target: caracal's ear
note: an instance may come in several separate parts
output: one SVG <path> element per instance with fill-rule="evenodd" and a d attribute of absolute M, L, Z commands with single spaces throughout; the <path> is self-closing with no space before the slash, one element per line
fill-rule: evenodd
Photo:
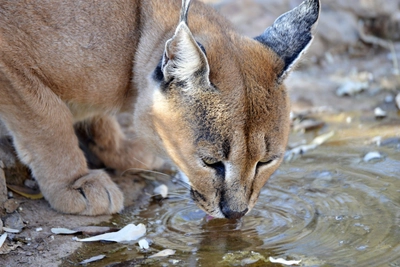
<path fill-rule="evenodd" d="M 285 65 L 279 76 L 279 81 L 283 80 L 301 56 L 308 48 L 314 36 L 314 30 L 318 20 L 320 12 L 320 0 L 307 0 L 294 9 L 280 16 L 271 27 L 267 28 L 264 33 L 254 39 L 271 48 L 275 52 L 283 59 Z"/>
<path fill-rule="evenodd" d="M 173 37 L 166 42 L 165 49 L 162 61 L 162 71 L 166 80 L 168 81 L 172 79 L 179 81 L 189 82 L 201 78 L 205 82 L 209 83 L 209 65 L 205 54 L 200 47 L 193 36 L 188 26 L 187 20 L 188 16 L 188 12 L 191 0 L 182 0 L 182 5 L 179 24 L 176 29 Z"/>

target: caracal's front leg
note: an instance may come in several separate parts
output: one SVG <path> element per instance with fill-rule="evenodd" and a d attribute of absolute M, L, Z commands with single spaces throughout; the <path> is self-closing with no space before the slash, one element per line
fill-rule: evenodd
<path fill-rule="evenodd" d="M 7 73 L 7 77 L 0 71 L 0 117 L 12 134 L 17 152 L 20 159 L 29 166 L 40 187 L 43 195 L 54 209 L 66 213 L 92 215 L 107 214 L 118 212 L 123 208 L 123 196 L 120 190 L 105 172 L 100 170 L 93 171 L 88 169 L 85 157 L 79 148 L 77 138 L 74 132 L 72 115 L 64 102 L 39 80 L 34 77 L 27 77 Z"/>
<path fill-rule="evenodd" d="M 87 121 L 85 127 L 91 141 L 89 145 L 90 149 L 107 167 L 122 171 L 131 170 L 154 169 L 158 169 L 163 166 L 164 162 L 161 158 L 155 156 L 141 140 L 135 137 L 129 138 L 125 135 L 115 117 L 110 115 L 104 115 L 95 117 Z"/>

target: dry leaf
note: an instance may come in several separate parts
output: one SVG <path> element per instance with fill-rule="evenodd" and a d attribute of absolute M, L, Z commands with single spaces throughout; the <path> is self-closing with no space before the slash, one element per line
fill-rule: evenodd
<path fill-rule="evenodd" d="M 325 134 L 319 136 L 314 139 L 311 143 L 312 144 L 314 144 L 318 146 L 323 144 L 324 143 L 329 139 L 334 136 L 334 131 L 330 131 L 332 132 L 329 132 Z"/>
<path fill-rule="evenodd" d="M 114 232 L 118 230 L 119 229 L 114 228 L 97 226 L 82 226 L 84 227 L 79 227 L 71 229 L 63 228 L 51 228 L 51 232 L 55 234 L 63 234 L 67 235 L 72 234 L 81 233 L 85 235 L 97 235 L 106 233 L 110 232 Z"/>
<path fill-rule="evenodd" d="M 81 265 L 86 264 L 97 261 L 101 260 L 107 256 L 103 255 L 97 255 L 99 256 L 95 256 L 80 262 Z"/>
<path fill-rule="evenodd" d="M 172 255 L 174 255 L 176 251 L 171 249 L 166 249 L 164 250 L 163 250 L 157 253 L 150 256 L 149 257 L 149 258 L 164 257 Z"/>
<path fill-rule="evenodd" d="M 299 131 L 303 130 L 306 131 L 315 129 L 323 127 L 325 124 L 325 123 L 321 121 L 317 121 L 312 119 L 307 119 L 297 123 L 296 122 L 292 129 L 295 131 Z"/>
<path fill-rule="evenodd" d="M 285 161 L 289 161 L 293 159 L 295 156 L 303 154 L 311 150 L 316 149 L 316 148 L 324 143 L 334 135 L 334 131 L 327 133 L 319 136 L 314 139 L 313 140 L 310 144 L 305 145 L 301 145 L 290 150 L 285 153 Z"/>
<path fill-rule="evenodd" d="M 0 249 L 2 247 L 7 237 L 7 233 L 3 233 L 0 237 Z"/>
<path fill-rule="evenodd" d="M 73 230 L 65 228 L 51 228 L 51 232 L 54 234 L 66 234 L 64 235 L 74 234 L 78 232 L 78 231 Z"/>
<path fill-rule="evenodd" d="M 284 259 L 280 258 L 276 258 L 276 259 L 272 257 L 269 257 L 270 262 L 275 263 L 280 263 L 286 265 L 298 265 L 301 261 L 302 260 L 295 261 L 297 260 L 292 260 L 288 261 Z"/>
<path fill-rule="evenodd" d="M 81 239 L 77 239 L 77 241 L 85 242 L 100 241 L 107 241 L 120 242 L 118 243 L 124 242 L 128 242 L 136 240 L 143 236 L 146 232 L 146 228 L 144 224 L 139 224 L 136 226 L 133 224 L 129 224 L 117 232 L 107 233 L 87 238 Z"/>
<path fill-rule="evenodd" d="M 42 199 L 43 197 L 42 193 L 39 191 L 30 189 L 30 188 L 7 184 L 7 187 L 12 191 L 16 193 L 30 199 Z"/>
<path fill-rule="evenodd" d="M 5 232 L 12 233 L 20 233 L 21 231 L 17 229 L 7 228 L 9 227 L 3 227 L 3 229 Z"/>

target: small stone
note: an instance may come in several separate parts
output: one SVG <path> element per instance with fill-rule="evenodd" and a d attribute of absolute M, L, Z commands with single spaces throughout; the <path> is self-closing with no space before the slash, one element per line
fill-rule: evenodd
<path fill-rule="evenodd" d="M 389 95 L 385 96 L 385 100 L 384 98 L 385 103 L 392 103 L 394 101 L 394 97 L 392 95 Z"/>
<path fill-rule="evenodd" d="M 363 162 L 368 162 L 372 160 L 381 159 L 383 157 L 379 152 L 373 151 L 374 152 L 370 152 L 365 155 L 363 159 L 365 161 Z"/>
<path fill-rule="evenodd" d="M 339 97 L 346 96 L 352 96 L 361 92 L 369 88 L 369 84 L 368 82 L 364 82 L 348 81 L 340 86 L 337 90 L 336 92 L 337 96 L 341 96 Z"/>
<path fill-rule="evenodd" d="M 176 265 L 180 263 L 182 261 L 180 260 L 175 259 L 171 259 L 168 261 L 174 265 Z"/>
<path fill-rule="evenodd" d="M 383 118 L 387 116 L 387 112 L 378 107 L 376 109 L 375 107 L 374 113 L 376 118 Z"/>
<path fill-rule="evenodd" d="M 38 185 L 36 181 L 32 179 L 27 179 L 24 181 L 24 185 L 29 188 L 33 189 L 37 189 L 38 187 Z"/>
<path fill-rule="evenodd" d="M 160 185 L 154 189 L 154 194 L 161 195 L 162 198 L 166 198 L 168 195 L 168 187 L 166 185 L 162 184 Z"/>
<path fill-rule="evenodd" d="M 7 213 L 12 213 L 17 210 L 20 204 L 19 203 L 19 202 L 14 199 L 9 199 L 5 201 L 4 205 L 3 205 L 6 210 Z"/>
<path fill-rule="evenodd" d="M 145 239 L 141 239 L 138 243 L 140 248 L 143 249 L 147 250 L 148 248 L 149 250 L 149 244 L 147 240 Z"/>
<path fill-rule="evenodd" d="M 396 97 L 395 99 L 398 109 L 400 109 L 400 92 Z"/>
<path fill-rule="evenodd" d="M 9 215 L 4 219 L 4 227 L 5 227 L 18 230 L 21 231 L 25 226 L 25 225 L 20 214 L 18 213 L 13 213 Z"/>
<path fill-rule="evenodd" d="M 374 142 L 378 147 L 381 146 L 382 141 L 382 137 L 381 136 L 377 136 L 375 137 L 371 140 L 373 144 Z"/>

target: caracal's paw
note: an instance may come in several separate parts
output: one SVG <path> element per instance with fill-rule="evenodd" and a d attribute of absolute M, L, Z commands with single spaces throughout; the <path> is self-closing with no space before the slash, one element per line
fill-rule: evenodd
<path fill-rule="evenodd" d="M 91 170 L 90 173 L 80 178 L 71 184 L 64 187 L 59 187 L 56 191 L 46 195 L 46 197 L 53 208 L 59 211 L 66 213 L 85 215 L 97 215 L 117 213 L 123 209 L 123 193 L 105 172 L 100 170 Z"/>
<path fill-rule="evenodd" d="M 114 147 L 105 147 L 94 145 L 90 146 L 91 151 L 103 162 L 106 167 L 112 168 L 116 170 L 123 171 L 139 169 L 150 169 L 148 170 L 158 169 L 156 170 L 162 169 L 165 164 L 165 161 L 159 157 L 156 156 L 144 143 L 137 140 L 134 141 L 130 140 L 121 140 L 121 144 L 118 148 Z"/>

